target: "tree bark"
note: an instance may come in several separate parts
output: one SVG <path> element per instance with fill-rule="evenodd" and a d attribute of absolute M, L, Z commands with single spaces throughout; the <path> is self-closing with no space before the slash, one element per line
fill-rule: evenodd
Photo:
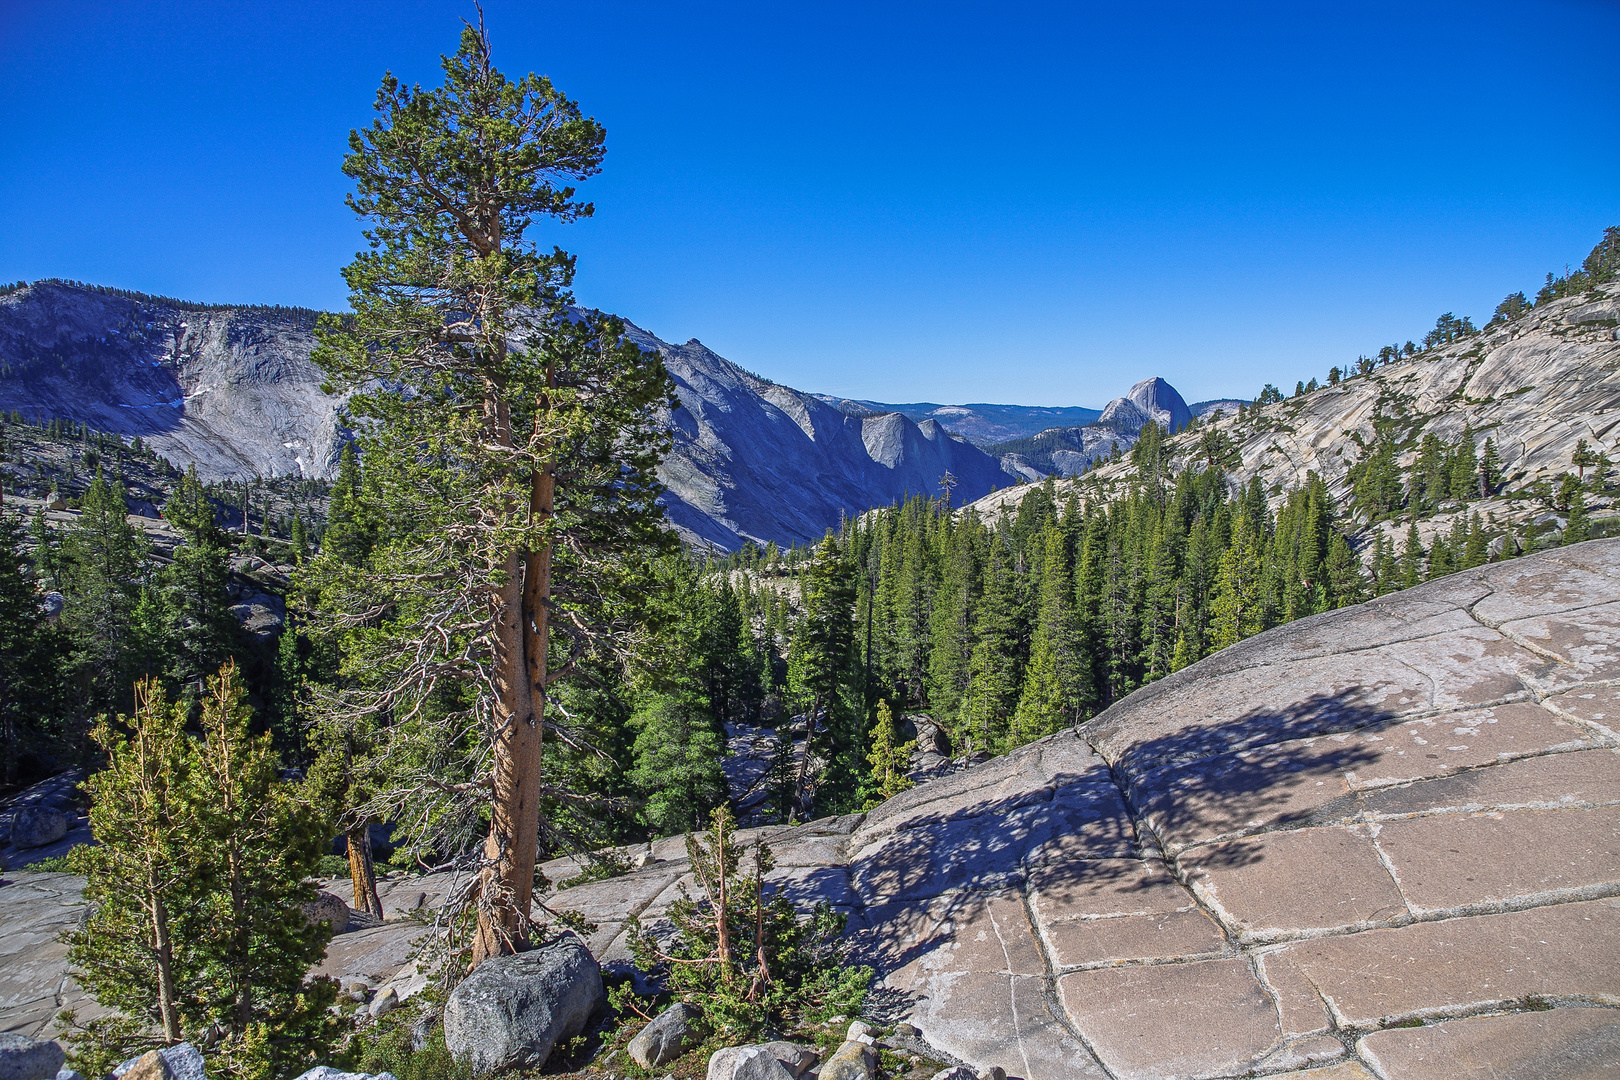
<path fill-rule="evenodd" d="M 166 908 L 159 895 L 159 886 L 149 866 L 148 873 L 149 909 L 152 915 L 152 946 L 158 985 L 158 1001 L 160 1020 L 165 1040 L 171 1044 L 179 1042 L 182 1036 L 176 998 L 173 970 L 173 952 Z"/>
<path fill-rule="evenodd" d="M 802 820 L 808 815 L 808 807 L 804 792 L 813 748 L 813 740 L 816 728 L 817 718 L 821 704 L 821 696 L 817 693 L 813 698 L 811 708 L 807 718 L 806 745 L 795 784 L 794 797 L 795 809 Z M 793 811 L 790 811 L 788 824 L 792 823 Z M 788 728 L 789 738 L 791 738 L 791 728 Z"/>
<path fill-rule="evenodd" d="M 535 865 L 538 852 L 544 704 L 548 657 L 551 550 L 547 542 L 526 553 L 515 553 L 507 559 L 505 583 L 499 592 L 495 639 L 498 729 L 495 740 L 491 825 L 485 846 L 485 866 L 480 884 L 479 917 L 472 950 L 471 968 L 491 957 L 518 951 L 527 944 Z M 554 509 L 555 473 L 549 461 L 531 476 L 529 513 L 531 522 L 545 522 Z M 512 446 L 509 408 L 497 395 L 485 404 L 502 445 Z M 535 421 L 537 429 L 547 422 L 549 397 L 542 397 Z"/>
<path fill-rule="evenodd" d="M 347 831 L 346 840 L 354 898 L 354 908 L 382 919 L 382 907 L 377 889 L 372 846 L 370 840 L 369 822 L 365 822 Z"/>
<path fill-rule="evenodd" d="M 722 984 L 730 985 L 732 972 L 732 956 L 729 921 L 730 911 L 726 865 L 729 830 L 716 828 L 715 875 L 718 879 L 718 893 L 715 911 L 717 954 Z"/>

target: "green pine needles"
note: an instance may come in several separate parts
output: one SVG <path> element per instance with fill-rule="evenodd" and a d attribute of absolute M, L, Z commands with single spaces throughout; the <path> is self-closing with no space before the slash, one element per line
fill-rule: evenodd
<path fill-rule="evenodd" d="M 377 121 L 352 135 L 344 170 L 356 186 L 348 204 L 367 221 L 368 247 L 344 271 L 353 312 L 321 320 L 315 357 L 358 421 L 364 481 L 341 477 L 326 550 L 304 568 L 320 631 L 341 644 L 341 685 L 321 701 L 324 716 L 345 725 L 376 717 L 379 784 L 371 812 L 408 825 L 416 851 L 463 852 L 483 829 L 473 961 L 522 948 L 527 939 L 537 850 L 556 808 L 581 794 L 542 780 L 547 732 L 576 747 L 590 740 L 557 706 L 562 682 L 588 666 L 628 658 L 640 630 L 648 560 L 676 544 L 664 522 L 655 470 L 670 441 L 658 411 L 672 405 L 672 383 L 658 355 L 629 340 L 621 321 L 571 307 L 572 255 L 541 249 L 528 234 L 538 218 L 564 223 L 593 213 L 568 184 L 596 174 L 604 153 L 604 130 L 540 75 L 510 80 L 494 67 L 483 26 L 467 28 L 436 89 L 405 86 L 389 74 L 376 97 Z"/>
<path fill-rule="evenodd" d="M 823 902 L 803 918 L 769 877 L 774 866 L 771 851 L 757 831 L 750 846 L 739 837 L 729 808 L 714 809 L 707 833 L 689 835 L 685 843 L 698 894 L 682 893 L 667 912 L 676 932 L 670 940 L 660 939 L 634 919 L 626 926 L 633 956 L 642 971 L 663 974 L 672 997 L 699 1005 L 717 1046 L 755 1040 L 770 1029 L 790 1029 L 799 1023 L 824 1021 L 834 1014 L 852 1015 L 858 1012 L 873 974 L 870 967 L 849 965 L 847 940 L 843 936 L 845 919 Z M 632 1005 L 626 988 L 616 994 L 622 1006 Z"/>
<path fill-rule="evenodd" d="M 336 984 L 304 975 L 323 955 L 331 927 L 307 920 L 302 906 L 314 900 L 316 890 L 305 880 L 316 872 L 328 825 L 297 784 L 281 781 L 269 736 L 254 736 L 241 682 L 232 664 L 210 679 L 201 702 L 201 739 L 188 734 L 186 705 L 170 701 L 154 680 L 136 685 L 134 714 L 100 722 L 92 735 L 107 754 L 107 767 L 86 782 L 92 798 L 91 827 L 97 843 L 74 848 L 69 863 L 87 879 L 88 922 L 69 936 L 69 959 L 81 984 L 114 1014 L 75 1028 L 74 1051 L 81 1071 L 100 1076 L 123 1057 L 184 1038 L 215 1049 L 213 1072 L 248 1078 L 297 1074 L 327 1054 L 337 1031 L 327 1009 L 335 1000 Z"/>

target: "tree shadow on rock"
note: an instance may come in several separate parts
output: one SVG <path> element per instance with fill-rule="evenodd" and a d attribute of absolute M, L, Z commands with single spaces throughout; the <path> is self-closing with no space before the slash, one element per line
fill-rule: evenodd
<path fill-rule="evenodd" d="M 1206 728 L 1193 728 L 1131 747 L 1117 767 L 1133 807 L 1146 819 L 1171 853 L 1189 845 L 1242 833 L 1299 826 L 1320 821 L 1323 809 L 1341 801 L 1352 801 L 1346 775 L 1377 761 L 1381 753 L 1366 737 L 1401 720 L 1393 714 L 1346 700 L 1350 695 L 1321 694 L 1282 709 L 1257 708 L 1234 721 Z M 1138 770 L 1134 763 L 1166 761 L 1178 763 Z"/>

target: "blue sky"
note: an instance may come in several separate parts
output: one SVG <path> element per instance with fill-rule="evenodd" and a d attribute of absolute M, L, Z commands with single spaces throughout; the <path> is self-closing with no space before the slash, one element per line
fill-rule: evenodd
<path fill-rule="evenodd" d="M 1386 343 L 1420 337 L 1442 310 L 1484 319 L 1502 296 L 1580 259 L 1620 214 L 1620 10 L 1616 2 L 1325 4 L 712 4 L 490 0 L 485 7 L 500 68 L 545 73 L 608 128 L 606 170 L 586 185 L 596 218 L 535 233 L 579 254 L 578 297 L 677 342 L 694 336 L 743 366 L 804 389 L 877 399 L 1100 405 L 1140 377 L 1164 375 L 1191 400 L 1293 384 Z M 348 129 L 366 123 L 381 73 L 433 84 L 471 3 L 0 0 L 0 280 L 65 277 L 195 299 L 345 306 L 339 270 L 361 243 L 339 168 Z"/>

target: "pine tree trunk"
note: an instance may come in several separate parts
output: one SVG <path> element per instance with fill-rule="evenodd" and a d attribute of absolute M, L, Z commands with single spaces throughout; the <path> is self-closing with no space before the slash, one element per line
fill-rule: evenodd
<path fill-rule="evenodd" d="M 384 914 L 377 889 L 372 846 L 370 840 L 369 821 L 347 831 L 346 840 L 354 897 L 354 908 L 380 918 Z"/>
<path fill-rule="evenodd" d="M 807 801 L 804 796 L 804 790 L 807 779 L 818 715 L 820 708 L 821 698 L 819 694 L 813 697 L 811 708 L 807 720 L 806 747 L 801 760 L 794 791 L 794 810 L 790 810 L 789 823 L 790 825 L 795 811 L 802 819 L 808 814 Z"/>
<path fill-rule="evenodd" d="M 157 977 L 159 1014 L 165 1040 L 171 1044 L 179 1042 L 182 1036 L 177 1006 L 173 970 L 173 951 L 166 908 L 158 894 L 158 884 L 149 867 L 148 879 L 149 909 L 152 915 L 152 947 Z"/>
<path fill-rule="evenodd" d="M 499 592 L 495 639 L 498 729 L 495 737 L 491 821 L 480 888 L 478 922 L 470 965 L 475 968 L 489 957 L 514 952 L 526 945 L 539 836 L 539 802 L 547 654 L 551 556 L 549 544 L 541 544 L 533 551 L 508 557 L 504 585 Z M 552 514 L 554 495 L 554 473 L 549 466 L 537 471 L 531 482 L 530 517 L 543 520 Z M 495 397 L 485 406 L 504 445 L 512 445 L 507 403 Z M 536 424 L 546 423 L 546 401 L 542 401 Z"/>
<path fill-rule="evenodd" d="M 716 874 L 719 883 L 717 901 L 715 910 L 717 955 L 722 983 L 729 985 L 732 973 L 732 955 L 729 920 L 730 910 L 727 888 L 727 842 L 730 831 L 717 828 L 715 852 Z"/>

